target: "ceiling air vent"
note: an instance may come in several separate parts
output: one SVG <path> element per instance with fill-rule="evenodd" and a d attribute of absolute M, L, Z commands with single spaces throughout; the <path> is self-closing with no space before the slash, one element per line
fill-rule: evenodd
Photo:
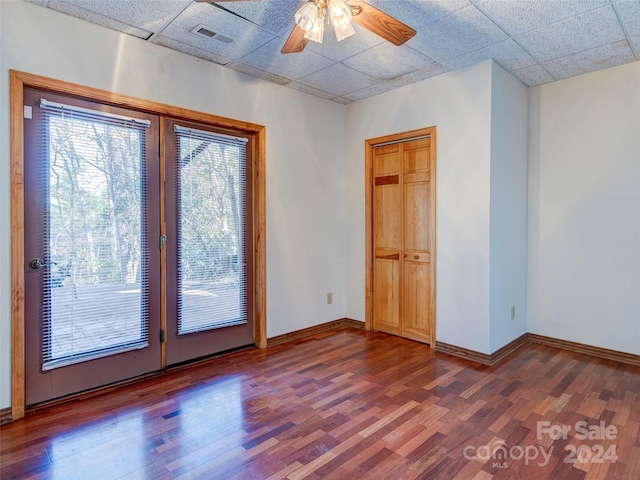
<path fill-rule="evenodd" d="M 191 33 L 219 41 L 226 44 L 231 43 L 233 39 L 216 32 L 201 24 L 195 27 L 195 28 L 191 30 Z"/>

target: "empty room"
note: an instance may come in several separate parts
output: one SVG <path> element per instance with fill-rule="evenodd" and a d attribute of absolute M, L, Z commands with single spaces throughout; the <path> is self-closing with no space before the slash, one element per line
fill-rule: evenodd
<path fill-rule="evenodd" d="M 0 0 L 0 479 L 542 479 L 640 479 L 640 0 Z"/>

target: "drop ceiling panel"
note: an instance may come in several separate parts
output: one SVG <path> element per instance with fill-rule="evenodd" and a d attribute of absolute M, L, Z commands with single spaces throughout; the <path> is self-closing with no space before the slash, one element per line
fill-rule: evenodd
<path fill-rule="evenodd" d="M 214 62 L 218 64 L 225 65 L 233 61 L 226 57 L 194 46 L 185 44 L 167 37 L 160 35 L 153 40 L 153 42 L 190 55 Z"/>
<path fill-rule="evenodd" d="M 57 9 L 63 5 L 69 14 L 71 9 L 78 8 L 96 15 L 96 19 L 102 17 L 127 24 L 151 32 L 156 32 L 160 29 L 185 7 L 189 0 L 164 0 L 160 2 L 153 2 L 141 0 L 134 1 L 130 0 L 75 0 L 71 2 L 62 0 L 50 0 L 49 7 Z"/>
<path fill-rule="evenodd" d="M 519 79 L 526 85 L 533 87 L 554 81 L 555 80 L 540 64 L 537 64 L 526 67 L 510 72 Z"/>
<path fill-rule="evenodd" d="M 393 83 L 387 82 L 381 82 L 357 91 L 344 95 L 344 99 L 345 98 L 351 101 L 355 101 L 359 100 L 383 93 L 395 89 L 396 87 Z"/>
<path fill-rule="evenodd" d="M 288 85 L 289 87 L 302 92 L 322 98 L 330 100 L 334 99 L 337 95 L 315 88 L 311 87 L 307 85 L 297 82 L 293 82 Z"/>
<path fill-rule="evenodd" d="M 608 0 L 522 0 L 518 1 L 502 0 L 481 0 L 476 3 L 480 8 L 500 25 L 511 35 L 516 35 L 536 29 L 608 4 Z"/>
<path fill-rule="evenodd" d="M 410 84 L 436 76 L 449 71 L 448 68 L 439 63 L 433 63 L 423 68 L 391 80 L 387 81 L 396 88 Z"/>
<path fill-rule="evenodd" d="M 507 38 L 506 34 L 478 10 L 474 7 L 467 7 L 431 24 L 423 29 L 419 30 L 416 36 L 406 43 L 410 46 L 436 61 L 440 61 L 457 57 L 472 51 L 501 41 Z"/>
<path fill-rule="evenodd" d="M 375 79 L 352 69 L 342 64 L 338 63 L 327 68 L 300 79 L 299 82 L 304 84 L 333 94 L 336 96 L 341 96 L 359 90 L 377 83 Z"/>
<path fill-rule="evenodd" d="M 293 17 L 298 8 L 304 4 L 304 0 L 268 1 L 246 1 L 224 2 L 216 2 L 215 4 L 224 9 L 228 10 L 253 23 L 260 26 L 266 30 L 275 34 L 282 34 L 286 31 L 290 30 L 293 25 Z"/>
<path fill-rule="evenodd" d="M 237 59 L 249 53 L 274 38 L 273 34 L 233 14 L 206 3 L 192 3 L 187 9 L 162 31 L 163 36 L 175 41 L 218 55 L 233 59 Z M 199 25 L 203 25 L 209 30 L 233 39 L 232 43 L 226 43 L 190 32 Z"/>
<path fill-rule="evenodd" d="M 467 7 L 471 6 L 470 0 L 369 0 L 368 3 L 389 15 L 417 30 L 421 30 L 432 23 Z"/>
<path fill-rule="evenodd" d="M 257 69 L 294 80 L 295 80 L 327 67 L 333 63 L 332 61 L 307 49 L 300 53 L 284 55 L 280 53 L 281 49 L 285 42 L 285 39 L 277 37 L 271 41 L 241 58 L 240 63 L 244 64 Z"/>
<path fill-rule="evenodd" d="M 493 59 L 497 62 L 504 68 L 510 71 L 526 67 L 534 64 L 535 60 L 523 49 L 515 42 L 511 38 L 510 39 L 479 49 L 467 54 L 448 60 L 442 62 L 445 66 L 452 70 L 463 68 L 476 64 L 489 59 Z"/>
<path fill-rule="evenodd" d="M 589 50 L 580 52 L 544 63 L 543 66 L 555 79 L 562 79 L 571 77 L 594 71 L 621 65 L 633 61 L 633 54 L 627 41 L 623 40 L 618 42 L 606 45 Z"/>
<path fill-rule="evenodd" d="M 611 5 L 607 5 L 539 29 L 517 36 L 516 40 L 539 61 L 546 61 L 567 56 L 581 51 L 588 50 L 624 39 L 624 34 Z"/>
<path fill-rule="evenodd" d="M 336 39 L 332 26 L 326 26 L 323 43 L 309 42 L 305 50 L 308 49 L 335 61 L 339 62 L 344 60 L 378 45 L 389 43 L 384 40 L 384 39 L 364 28 L 354 23 L 353 26 L 357 33 L 339 42 Z"/>
<path fill-rule="evenodd" d="M 160 5 L 157 9 L 149 2 L 130 2 L 126 0 L 113 0 L 108 2 L 99 0 L 76 0 L 72 1 L 56 0 L 50 0 L 47 7 L 105 27 L 145 39 L 149 37 L 180 11 L 185 2 L 184 0 L 172 1 Z"/>
<path fill-rule="evenodd" d="M 385 42 L 385 43 L 354 56 L 342 62 L 349 67 L 373 77 L 384 80 L 395 78 L 425 67 L 435 62 L 434 61 L 405 45 L 399 48 L 392 44 Z"/>
<path fill-rule="evenodd" d="M 636 37 L 640 36 L 640 0 L 616 0 L 616 4 L 620 12 L 623 21 L 631 37 Z"/>

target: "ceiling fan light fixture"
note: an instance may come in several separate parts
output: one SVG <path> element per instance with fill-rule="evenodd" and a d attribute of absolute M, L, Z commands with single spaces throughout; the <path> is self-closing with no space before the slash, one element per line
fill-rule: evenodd
<path fill-rule="evenodd" d="M 338 26 L 334 25 L 334 30 L 337 40 L 337 41 L 341 41 L 347 38 L 356 33 L 351 23 L 348 23 L 343 26 Z"/>
<path fill-rule="evenodd" d="M 319 43 L 323 43 L 324 27 L 324 17 L 323 12 L 319 11 L 316 21 L 313 22 L 313 27 L 309 30 L 305 31 L 304 38 Z"/>
<path fill-rule="evenodd" d="M 295 22 L 300 28 L 306 32 L 312 30 L 318 21 L 320 16 L 320 12 L 317 4 L 312 0 L 310 0 L 303 5 L 294 15 Z M 318 23 L 322 23 L 321 21 Z"/>
<path fill-rule="evenodd" d="M 322 44 L 324 31 L 324 23 L 329 23 L 333 25 L 337 40 L 340 41 L 355 34 L 352 20 L 360 26 L 398 46 L 402 45 L 418 33 L 412 28 L 380 10 L 363 0 L 307 0 L 294 14 L 295 25 L 281 50 L 283 54 L 299 53 L 303 51 L 309 40 Z M 217 0 L 221 1 L 238 1 L 236 0 Z"/>
<path fill-rule="evenodd" d="M 347 6 L 344 1 L 340 0 L 329 0 L 328 6 L 330 18 L 334 28 L 342 28 L 349 25 L 352 17 L 352 13 L 350 7 Z"/>
<path fill-rule="evenodd" d="M 340 0 L 329 0 L 329 13 L 336 37 L 338 42 L 355 34 L 355 30 L 351 24 L 352 12 L 350 7 L 346 5 L 344 1 Z"/>

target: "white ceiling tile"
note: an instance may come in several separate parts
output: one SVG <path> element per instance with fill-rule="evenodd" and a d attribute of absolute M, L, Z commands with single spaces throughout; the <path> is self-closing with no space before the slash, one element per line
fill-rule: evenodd
<path fill-rule="evenodd" d="M 285 30 L 290 30 L 294 24 L 293 16 L 299 7 L 304 4 L 304 0 L 279 0 L 274 1 L 254 0 L 245 0 L 247 1 L 229 2 L 215 2 L 220 7 L 233 12 L 241 17 L 250 21 L 275 34 L 283 34 Z"/>
<path fill-rule="evenodd" d="M 288 87 L 311 95 L 330 100 L 336 97 L 335 95 L 325 91 L 311 87 L 307 85 L 297 82 L 293 82 L 288 85 Z"/>
<path fill-rule="evenodd" d="M 162 35 L 176 41 L 193 46 L 212 53 L 236 60 L 271 40 L 274 35 L 251 23 L 223 10 L 206 3 L 192 3 L 182 14 L 163 30 Z M 190 32 L 198 25 L 203 25 L 212 31 L 233 39 L 232 43 L 224 43 L 214 39 Z"/>
<path fill-rule="evenodd" d="M 389 83 L 393 85 L 397 88 L 433 77 L 449 71 L 449 69 L 440 63 L 432 63 L 426 67 L 396 78 L 390 80 Z"/>
<path fill-rule="evenodd" d="M 381 44 L 388 43 L 384 39 L 364 28 L 354 23 L 353 26 L 356 33 L 340 42 L 336 40 L 335 33 L 331 25 L 327 25 L 324 34 L 323 43 L 309 42 L 306 48 L 335 61 L 342 61 L 359 53 Z"/>
<path fill-rule="evenodd" d="M 640 0 L 614 0 L 617 5 L 624 23 L 631 37 L 640 36 Z"/>
<path fill-rule="evenodd" d="M 111 25 L 117 22 L 148 32 L 157 32 L 187 5 L 187 0 L 170 0 L 162 1 L 134 0 L 50 0 L 49 7 L 97 23 L 101 18 L 108 23 L 101 23 L 105 26 L 124 31 Z M 85 18 L 88 14 L 91 18 Z"/>
<path fill-rule="evenodd" d="M 286 39 L 276 38 L 245 56 L 239 61 L 246 65 L 293 80 L 300 78 L 327 67 L 333 63 L 332 61 L 307 49 L 299 53 L 285 54 L 280 53 Z"/>
<path fill-rule="evenodd" d="M 464 68 L 479 63 L 488 59 L 493 59 L 509 71 L 525 67 L 535 63 L 532 57 L 521 48 L 517 43 L 510 39 L 504 41 L 449 60 L 442 61 L 442 64 L 453 70 Z"/>
<path fill-rule="evenodd" d="M 349 67 L 376 78 L 384 80 L 395 78 L 425 67 L 433 63 L 433 60 L 419 53 L 407 46 L 396 46 L 386 41 L 385 43 L 354 56 L 342 62 Z"/>
<path fill-rule="evenodd" d="M 417 30 L 453 13 L 471 5 L 470 0 L 368 0 L 368 3 L 387 14 Z"/>
<path fill-rule="evenodd" d="M 634 61 L 633 53 L 630 48 L 627 41 L 624 40 L 550 61 L 543 64 L 544 68 L 557 79 L 562 79 L 620 65 Z"/>
<path fill-rule="evenodd" d="M 508 36 L 476 8 L 472 6 L 459 11 L 431 24 L 427 27 L 419 30 L 416 36 L 411 39 L 407 44 L 430 58 L 439 61 L 457 57 L 472 51 L 502 41 Z"/>
<path fill-rule="evenodd" d="M 270 82 L 281 85 L 286 85 L 291 82 L 289 79 L 267 72 L 258 69 L 238 62 L 234 62 L 225 66 L 236 71 L 250 75 L 254 77 L 269 81 Z"/>
<path fill-rule="evenodd" d="M 480 8 L 507 31 L 511 35 L 515 35 L 539 28 L 607 4 L 609 0 L 487 0 L 481 0 L 476 3 Z"/>
<path fill-rule="evenodd" d="M 153 40 L 153 42 L 158 44 L 190 55 L 214 62 L 221 65 L 225 65 L 233 61 L 226 57 L 189 45 L 188 45 L 160 35 Z"/>
<path fill-rule="evenodd" d="M 361 89 L 374 84 L 376 80 L 364 74 L 349 68 L 342 64 L 338 63 L 303 78 L 298 81 L 301 83 L 333 94 L 336 96 L 341 96 Z"/>
<path fill-rule="evenodd" d="M 344 97 L 336 97 L 332 99 L 332 101 L 345 105 L 352 103 L 352 101 Z"/>
<path fill-rule="evenodd" d="M 51 0 L 48 5 L 49 8 L 81 19 L 95 24 L 141 38 L 145 39 L 151 36 L 152 31 L 137 27 L 131 24 L 108 16 L 103 13 L 98 13 L 91 9 L 93 7 L 99 7 L 98 2 L 80 1 L 69 2 L 61 0 Z"/>
<path fill-rule="evenodd" d="M 530 66 L 510 72 L 527 86 L 532 87 L 552 82 L 555 80 L 542 66 L 537 64 Z"/>
<path fill-rule="evenodd" d="M 608 5 L 530 32 L 521 35 L 515 38 L 525 49 L 539 61 L 543 62 L 618 41 L 624 39 L 624 35 L 613 8 Z"/>
<path fill-rule="evenodd" d="M 392 83 L 386 82 L 379 82 L 369 87 L 344 95 L 344 99 L 345 98 L 351 101 L 355 101 L 359 100 L 380 94 L 385 93 L 398 87 Z"/>

